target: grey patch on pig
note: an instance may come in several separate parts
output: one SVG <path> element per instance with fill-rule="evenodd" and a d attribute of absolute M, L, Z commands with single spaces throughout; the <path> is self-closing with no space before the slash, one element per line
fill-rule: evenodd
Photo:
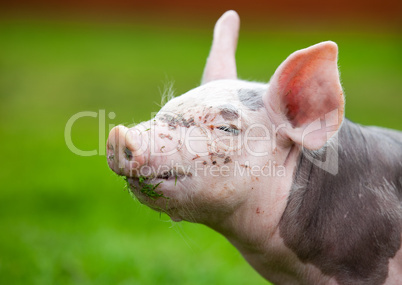
<path fill-rule="evenodd" d="M 262 89 L 240 89 L 238 92 L 238 96 L 241 103 L 250 109 L 254 111 L 255 111 L 263 107 L 264 107 L 262 96 L 264 94 L 265 90 L 261 88 Z"/>
<path fill-rule="evenodd" d="M 238 117 L 239 119 L 239 113 L 236 107 L 230 104 L 225 104 L 217 107 L 220 109 L 220 114 L 223 118 L 224 119 L 229 121 L 236 120 Z"/>
<path fill-rule="evenodd" d="M 383 284 L 387 277 L 389 259 L 394 257 L 401 245 L 402 207 L 402 187 L 399 181 L 402 174 L 402 133 L 378 128 L 364 127 L 345 120 L 338 134 L 339 144 L 339 171 L 337 175 L 333 175 L 321 169 L 312 163 L 305 154 L 301 153 L 294 175 L 294 181 L 289 196 L 287 204 L 279 225 L 280 233 L 287 247 L 294 251 L 302 262 L 313 264 L 325 274 L 333 277 L 341 284 Z M 313 154 L 319 158 L 325 159 L 326 147 Z"/>

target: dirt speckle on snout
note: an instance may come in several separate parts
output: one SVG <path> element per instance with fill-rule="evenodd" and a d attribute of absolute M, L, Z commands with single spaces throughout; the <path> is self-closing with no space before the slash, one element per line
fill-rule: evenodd
<path fill-rule="evenodd" d="M 163 139 L 166 138 L 170 140 L 172 140 L 173 139 L 171 135 L 169 134 L 165 135 L 167 134 L 163 134 L 161 133 L 160 132 L 159 137 Z"/>
<path fill-rule="evenodd" d="M 160 120 L 167 123 L 170 129 L 176 129 L 177 126 L 185 127 L 188 128 L 195 125 L 195 122 L 193 117 L 186 119 L 183 116 L 183 114 L 178 114 L 175 116 L 174 116 L 167 114 L 162 115 L 164 116 L 159 117 L 159 121 Z"/>
<path fill-rule="evenodd" d="M 231 158 L 228 156 L 227 156 L 224 161 L 224 164 L 232 162 Z"/>

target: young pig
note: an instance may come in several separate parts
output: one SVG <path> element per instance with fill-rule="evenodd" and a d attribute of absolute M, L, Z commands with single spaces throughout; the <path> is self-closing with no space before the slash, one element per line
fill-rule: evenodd
<path fill-rule="evenodd" d="M 132 191 L 139 201 L 158 211 L 166 212 L 174 221 L 185 220 L 204 224 L 224 235 L 262 276 L 276 284 L 401 284 L 402 276 L 401 228 L 402 216 L 402 132 L 373 127 L 364 127 L 344 119 L 344 98 L 337 66 L 337 45 L 332 42 L 323 42 L 293 53 L 278 68 L 268 84 L 237 80 L 235 56 L 239 25 L 238 15 L 233 11 L 228 11 L 220 18 L 215 27 L 212 48 L 205 68 L 201 86 L 169 101 L 152 120 L 130 128 L 118 126 L 111 130 L 107 145 L 107 157 L 110 168 L 118 174 L 126 177 Z"/>

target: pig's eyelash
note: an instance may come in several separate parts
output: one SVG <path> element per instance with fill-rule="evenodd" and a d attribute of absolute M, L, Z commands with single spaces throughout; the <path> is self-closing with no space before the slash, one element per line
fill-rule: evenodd
<path fill-rule="evenodd" d="M 227 132 L 229 132 L 235 135 L 238 135 L 240 131 L 237 127 L 233 125 L 234 126 L 221 126 L 217 127 L 217 129 Z"/>

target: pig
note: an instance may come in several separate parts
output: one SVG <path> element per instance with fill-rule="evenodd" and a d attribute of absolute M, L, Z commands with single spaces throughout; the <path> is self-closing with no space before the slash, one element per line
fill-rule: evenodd
<path fill-rule="evenodd" d="M 107 142 L 107 159 L 109 167 L 127 180 L 130 190 L 140 201 L 156 211 L 165 212 L 174 221 L 186 221 L 204 224 L 225 236 L 241 253 L 254 269 L 266 279 L 275 284 L 402 284 L 401 224 L 402 220 L 402 133 L 395 130 L 363 126 L 344 118 L 344 95 L 337 66 L 338 48 L 334 42 L 328 41 L 294 52 L 278 67 L 268 83 L 249 82 L 237 78 L 235 55 L 240 20 L 236 12 L 228 11 L 216 22 L 212 45 L 200 86 L 168 101 L 153 119 L 130 128 L 120 125 L 111 130 Z"/>

